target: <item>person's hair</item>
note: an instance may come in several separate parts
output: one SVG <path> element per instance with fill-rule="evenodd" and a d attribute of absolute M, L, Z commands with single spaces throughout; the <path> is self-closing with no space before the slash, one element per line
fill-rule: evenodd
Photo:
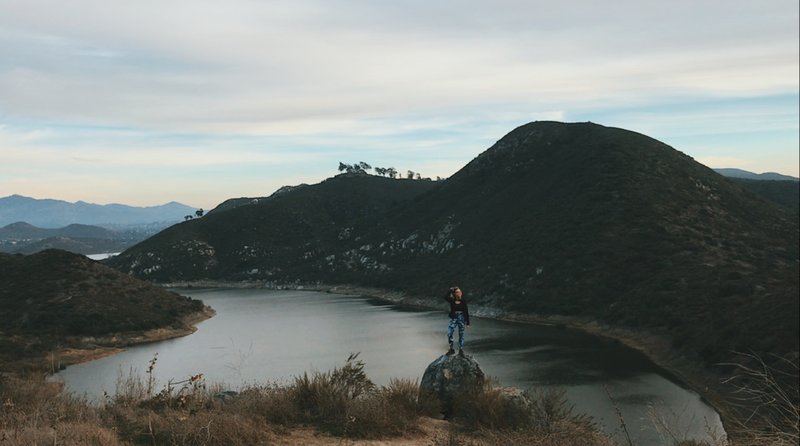
<path fill-rule="evenodd" d="M 453 297 L 455 296 L 455 292 L 456 290 L 460 290 L 460 287 L 456 286 L 454 286 L 450 288 L 450 293 L 449 293 L 451 297 Z M 463 291 L 462 292 L 463 294 Z"/>

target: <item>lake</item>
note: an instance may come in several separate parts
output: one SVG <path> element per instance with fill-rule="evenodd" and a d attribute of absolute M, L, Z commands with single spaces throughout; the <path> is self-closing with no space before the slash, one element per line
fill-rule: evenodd
<path fill-rule="evenodd" d="M 325 371 L 343 364 L 349 353 L 360 352 L 367 374 L 378 385 L 388 384 L 390 377 L 420 379 L 427 365 L 446 352 L 447 305 L 443 300 L 441 311 L 421 310 L 367 298 L 306 291 L 278 291 L 247 289 L 182 289 L 177 292 L 202 300 L 217 311 L 216 316 L 199 324 L 197 332 L 189 336 L 130 348 L 123 353 L 70 367 L 60 373 L 68 389 L 98 399 L 104 391 L 114 393 L 118 380 L 132 372 L 144 377 L 149 361 L 158 353 L 154 374 L 162 388 L 168 380 L 180 380 L 202 372 L 208 383 L 220 383 L 230 390 L 249 384 L 278 382 L 284 384 L 306 371 Z M 563 387 L 576 411 L 591 415 L 607 431 L 624 440 L 615 407 L 619 409 L 634 440 L 641 445 L 673 444 L 653 426 L 654 416 L 668 421 L 681 437 L 706 440 L 708 428 L 723 433 L 719 415 L 694 392 L 682 386 L 642 354 L 615 341 L 568 328 L 474 318 L 467 332 L 465 351 L 477 360 L 486 374 L 497 379 L 501 385 L 526 388 L 553 386 Z"/>
<path fill-rule="evenodd" d="M 117 255 L 121 253 L 118 252 L 113 252 L 115 253 L 106 253 L 88 254 L 85 256 L 93 260 L 100 261 Z"/>

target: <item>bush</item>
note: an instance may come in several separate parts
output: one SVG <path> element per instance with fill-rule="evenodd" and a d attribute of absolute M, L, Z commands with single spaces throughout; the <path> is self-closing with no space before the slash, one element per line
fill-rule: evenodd
<path fill-rule="evenodd" d="M 729 365 L 734 367 L 737 372 L 725 382 L 734 387 L 738 400 L 733 403 L 738 409 L 737 419 L 741 421 L 733 429 L 737 437 L 752 445 L 772 445 L 779 446 L 800 444 L 800 388 L 798 382 L 800 367 L 796 353 L 786 357 L 772 357 L 769 365 L 759 356 L 752 354 L 740 354 L 740 361 Z"/>
<path fill-rule="evenodd" d="M 505 430 L 519 430 L 531 427 L 532 414 L 528 403 L 514 403 L 514 399 L 509 395 L 505 389 L 496 386 L 488 379 L 483 385 L 461 393 L 453 400 L 453 419 L 466 427 Z M 518 398 L 525 399 L 521 394 Z"/>
<path fill-rule="evenodd" d="M 542 432 L 555 432 L 561 429 L 566 425 L 584 425 L 588 428 L 595 429 L 596 425 L 591 418 L 583 414 L 575 414 L 573 405 L 569 403 L 566 397 L 566 389 L 558 387 L 549 387 L 549 388 L 530 390 L 527 394 L 532 403 L 531 409 L 532 413 L 532 417 L 535 429 Z"/>
<path fill-rule="evenodd" d="M 306 373 L 296 378 L 291 388 L 291 398 L 295 403 L 304 421 L 319 425 L 334 434 L 342 435 L 346 433 L 350 418 L 349 410 L 352 406 L 351 402 L 367 395 L 375 389 L 375 385 L 369 380 L 364 371 L 364 362 L 357 359 L 358 354 L 351 354 L 346 361 L 344 366 L 325 373 L 317 372 L 311 377 Z"/>

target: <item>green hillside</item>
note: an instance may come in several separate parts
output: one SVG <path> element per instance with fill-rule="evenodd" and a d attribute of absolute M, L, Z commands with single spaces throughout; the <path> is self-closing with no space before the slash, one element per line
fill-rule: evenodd
<path fill-rule="evenodd" d="M 205 310 L 202 302 L 185 297 L 121 273 L 83 256 L 57 250 L 47 250 L 30 256 L 0 254 L 0 363 L 38 357 L 56 348 L 90 348 L 97 345 L 125 345 L 127 335 L 153 329 L 188 327 L 187 319 Z M 118 336 L 116 341 L 104 343 L 99 337 L 109 338 Z"/>

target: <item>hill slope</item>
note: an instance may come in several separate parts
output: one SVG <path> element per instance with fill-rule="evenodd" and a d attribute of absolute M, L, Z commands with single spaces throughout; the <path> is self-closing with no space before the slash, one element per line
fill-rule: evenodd
<path fill-rule="evenodd" d="M 88 336 L 90 344 L 125 345 L 127 337 L 150 330 L 166 328 L 188 330 L 188 320 L 207 310 L 201 302 L 162 289 L 114 270 L 80 255 L 56 250 L 50 250 L 29 256 L 0 254 L 0 363 L 41 356 L 45 352 L 58 348 L 86 348 Z M 117 335 L 117 340 L 104 341 L 100 337 L 110 338 Z"/>
<path fill-rule="evenodd" d="M 770 201 L 788 209 L 796 215 L 800 214 L 800 182 L 796 181 L 774 180 L 758 180 L 730 177 L 729 179 L 734 182 Z"/>
<path fill-rule="evenodd" d="M 301 188 L 250 204 L 211 212 L 203 218 L 187 221 L 167 229 L 110 260 L 108 264 L 140 277 L 162 282 L 207 279 L 241 280 L 274 278 L 280 281 L 287 280 L 285 271 L 306 270 L 310 259 L 315 259 L 324 253 L 335 252 L 358 233 L 363 233 L 380 224 L 391 208 L 433 188 L 435 183 L 428 181 L 401 181 L 356 174 L 343 174 L 316 185 Z"/>
<path fill-rule="evenodd" d="M 382 287 L 428 298 L 435 305 L 441 290 L 455 283 L 463 286 L 473 303 L 507 312 L 567 315 L 597 319 L 611 325 L 660 332 L 671 337 L 676 348 L 711 363 L 726 360 L 731 350 L 781 354 L 798 351 L 798 229 L 796 217 L 666 145 L 638 133 L 587 123 L 534 122 L 515 129 L 453 176 L 403 200 L 387 200 L 388 185 L 425 184 L 373 177 L 339 178 L 287 192 L 263 205 L 243 206 L 170 228 L 109 262 L 134 275 L 156 281 L 197 280 L 262 280 L 277 284 L 324 282 Z"/>

